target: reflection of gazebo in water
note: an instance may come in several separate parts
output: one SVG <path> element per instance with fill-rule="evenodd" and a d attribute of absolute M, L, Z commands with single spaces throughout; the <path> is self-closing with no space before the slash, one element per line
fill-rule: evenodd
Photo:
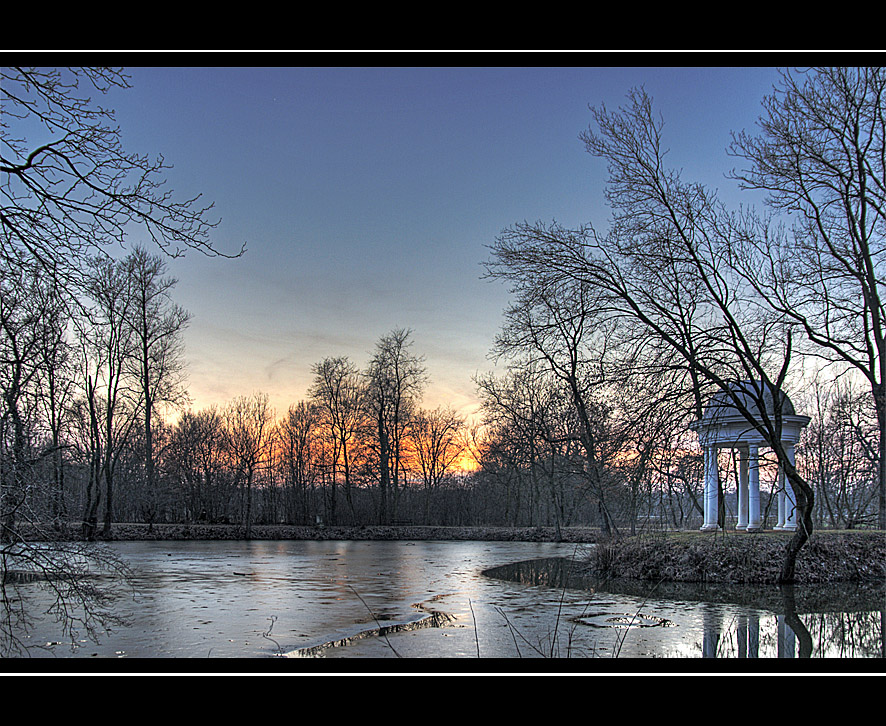
<path fill-rule="evenodd" d="M 722 448 L 737 449 L 739 453 L 738 502 L 738 518 L 737 529 L 752 532 L 762 530 L 759 481 L 759 449 L 768 445 L 733 403 L 733 395 L 738 397 L 751 415 L 759 415 L 759 409 L 749 393 L 756 390 L 750 381 L 731 384 L 732 395 L 722 390 L 713 395 L 701 419 L 690 424 L 690 428 L 697 432 L 704 454 L 704 522 L 700 531 L 713 531 L 718 529 L 718 450 Z M 782 392 L 782 428 L 781 439 L 790 462 L 794 463 L 794 448 L 802 430 L 810 421 L 809 417 L 796 415 L 792 403 Z M 792 489 L 783 471 L 779 471 L 779 478 L 777 530 L 795 530 L 797 525 L 795 500 Z M 774 420 L 771 394 L 767 391 L 764 399 L 769 417 Z"/>

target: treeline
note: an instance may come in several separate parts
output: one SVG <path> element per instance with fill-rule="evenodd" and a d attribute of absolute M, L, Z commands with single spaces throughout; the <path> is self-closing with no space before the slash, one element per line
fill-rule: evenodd
<path fill-rule="evenodd" d="M 395 330 L 378 341 L 371 359 L 361 368 L 346 357 L 329 357 L 315 364 L 308 396 L 278 414 L 262 392 L 196 411 L 187 408 L 181 339 L 189 315 L 171 299 L 176 280 L 166 275 L 166 261 L 138 247 L 122 260 L 92 257 L 77 305 L 60 293 L 52 277 L 3 274 L 0 325 L 2 414 L 0 418 L 0 461 L 4 533 L 16 532 L 15 519 L 78 532 L 89 540 L 108 535 L 112 522 L 244 524 L 355 525 L 410 523 L 450 526 L 595 526 L 612 533 L 634 533 L 645 528 L 697 527 L 701 519 L 702 457 L 688 425 L 698 413 L 684 370 L 647 376 L 641 367 L 627 368 L 602 380 L 592 357 L 565 356 L 576 364 L 569 374 L 526 354 L 525 344 L 508 337 L 538 328 L 515 308 L 496 345 L 500 356 L 513 355 L 503 374 L 477 377 L 480 418 L 471 423 L 447 406 L 422 407 L 427 378 L 423 357 L 414 352 L 410 330 Z M 817 491 L 816 524 L 845 529 L 876 524 L 877 428 L 873 403 L 862 387 L 831 381 L 810 387 L 795 403 L 814 417 L 797 451 L 798 466 Z M 728 513 L 734 517 L 735 461 L 723 452 L 720 464 Z M 763 474 L 763 512 L 768 521 L 778 485 L 775 462 Z"/>
<path fill-rule="evenodd" d="M 165 276 L 166 262 L 138 247 L 121 261 L 102 254 L 89 257 L 80 272 L 76 292 L 61 283 L 60 277 L 39 267 L 0 267 L 0 338 L 2 410 L 0 414 L 0 476 L 4 540 L 14 538 L 16 518 L 60 522 L 72 519 L 82 522 L 84 536 L 94 539 L 100 520 L 106 533 L 113 518 L 117 483 L 131 476 L 133 454 L 138 455 L 148 490 L 157 482 L 155 432 L 164 426 L 157 416 L 162 407 L 179 405 L 184 399 L 181 335 L 189 317 L 170 297 L 176 280 Z"/>
<path fill-rule="evenodd" d="M 378 340 L 374 354 L 362 369 L 345 357 L 328 357 L 313 366 L 313 382 L 306 397 L 278 415 L 264 393 L 236 397 L 226 404 L 195 411 L 187 409 L 181 337 L 190 317 L 171 298 L 176 280 L 166 275 L 167 261 L 139 247 L 119 261 L 102 254 L 87 259 L 75 299 L 52 275 L 3 269 L 0 332 L 2 411 L 0 415 L 0 474 L 3 536 L 12 542 L 21 522 L 79 533 L 88 540 L 109 536 L 112 522 L 201 522 L 251 524 L 386 524 L 402 522 L 445 525 L 564 525 L 597 522 L 599 508 L 588 495 L 586 482 L 569 446 L 557 453 L 555 467 L 539 477 L 537 458 L 524 458 L 523 429 L 510 429 L 500 416 L 502 400 L 486 395 L 481 423 L 472 425 L 449 407 L 423 408 L 422 395 L 428 381 L 423 358 L 413 352 L 410 330 L 396 330 Z M 490 394 L 492 380 L 479 384 Z"/>
<path fill-rule="evenodd" d="M 186 404 L 181 338 L 189 316 L 171 299 L 176 280 L 166 276 L 166 261 L 138 247 L 121 261 L 102 255 L 87 258 L 76 298 L 60 287 L 56 275 L 2 267 L 0 315 L 0 393 L 0 476 L 3 530 L 7 539 L 15 537 L 17 519 L 65 526 L 76 522 L 86 540 L 109 535 L 111 522 L 198 522 L 277 523 L 387 523 L 403 518 L 429 520 L 456 517 L 436 501 L 472 463 L 468 425 L 448 407 L 426 410 L 419 406 L 426 377 L 422 359 L 411 353 L 410 331 L 395 331 L 379 340 L 374 357 L 362 371 L 346 358 L 328 358 L 314 366 L 309 400 L 292 405 L 279 419 L 264 394 L 237 397 L 224 406 L 176 415 Z"/>
<path fill-rule="evenodd" d="M 647 529 L 696 529 L 703 521 L 703 455 L 689 424 L 698 417 L 693 390 L 684 371 L 650 374 L 646 367 L 610 370 L 604 381 L 598 365 L 586 360 L 577 364 L 574 380 L 558 378 L 547 363 L 524 355 L 520 356 L 503 375 L 478 378 L 483 417 L 480 468 L 473 477 L 500 491 L 501 516 L 509 523 L 554 525 L 592 525 L 614 534 L 633 534 Z M 792 395 L 797 409 L 813 417 L 796 448 L 797 469 L 808 479 L 820 504 L 814 512 L 816 526 L 838 529 L 878 526 L 878 432 L 876 412 L 869 390 L 847 379 L 816 381 Z M 733 527 L 737 521 L 738 451 L 724 449 L 719 452 L 719 486 L 724 503 L 723 527 Z M 764 528 L 775 526 L 780 481 L 778 457 L 769 449 L 761 450 L 761 507 Z"/>

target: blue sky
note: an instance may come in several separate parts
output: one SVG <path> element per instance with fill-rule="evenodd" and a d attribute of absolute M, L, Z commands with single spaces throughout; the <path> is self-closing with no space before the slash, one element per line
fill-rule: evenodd
<path fill-rule="evenodd" d="M 181 196 L 202 193 L 222 219 L 213 241 L 220 250 L 233 253 L 245 242 L 249 251 L 238 260 L 207 259 L 195 253 L 170 263 L 170 273 L 179 279 L 174 298 L 193 315 L 185 337 L 190 389 L 195 409 L 257 391 L 267 392 L 279 413 L 307 394 L 313 364 L 328 356 L 346 355 L 362 368 L 380 337 L 395 328 L 412 328 L 415 352 L 425 356 L 430 380 L 424 404 L 448 403 L 468 414 L 477 408 L 472 375 L 493 368 L 487 357 L 508 300 L 503 285 L 480 279 L 488 246 L 503 229 L 525 219 L 605 227 L 609 212 L 604 205 L 605 164 L 587 154 L 578 136 L 591 122 L 588 105 L 620 106 L 631 87 L 643 85 L 665 119 L 664 141 L 672 164 L 683 169 L 686 178 L 708 183 L 735 199 L 734 184 L 723 176 L 734 163 L 724 152 L 732 131 L 751 129 L 778 74 L 770 67 L 543 67 L 391 68 L 129 67 L 132 88 L 102 100 L 115 109 L 127 151 L 163 155 L 173 166 L 168 184 Z"/>

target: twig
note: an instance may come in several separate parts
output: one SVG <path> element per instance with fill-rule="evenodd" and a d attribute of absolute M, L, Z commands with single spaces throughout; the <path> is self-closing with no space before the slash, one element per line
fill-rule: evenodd
<path fill-rule="evenodd" d="M 522 658 L 522 653 L 520 652 L 519 645 L 517 641 L 514 628 L 503 613 L 500 608 L 496 608 L 499 613 L 504 617 L 510 633 L 511 633 L 515 648 L 518 657 Z"/>
<path fill-rule="evenodd" d="M 348 587 L 356 596 L 368 611 L 378 627 L 379 634 L 385 641 L 385 642 L 398 659 L 402 657 L 393 646 L 390 642 L 385 631 L 385 629 L 378 621 L 374 613 L 356 590 L 352 586 L 348 585 Z"/>
<path fill-rule="evenodd" d="M 563 579 L 556 620 L 550 646 L 550 657 L 553 657 L 555 645 L 557 644 L 559 624 L 561 616 L 568 583 L 568 571 L 567 574 Z M 579 546 L 577 544 L 573 551 L 573 554 L 569 561 L 570 571 Z"/>
<path fill-rule="evenodd" d="M 469 605 L 471 612 L 474 626 L 475 640 L 477 652 L 477 657 L 480 658 L 480 654 L 479 637 L 477 629 L 476 621 L 470 597 L 469 599 Z"/>
<path fill-rule="evenodd" d="M 262 633 L 262 636 L 267 639 L 274 643 L 277 647 L 277 655 L 282 655 L 282 649 L 279 643 L 274 639 L 269 636 L 273 628 L 273 626 L 278 616 L 272 616 L 268 619 L 271 623 L 267 631 L 267 632 Z"/>
<path fill-rule="evenodd" d="M 646 596 L 632 616 L 625 630 L 624 636 L 619 639 L 617 637 L 618 646 L 613 657 L 617 658 L 619 655 L 624 642 L 630 629 L 630 628 L 638 614 L 649 599 L 654 593 L 658 587 L 664 580 L 662 577 L 658 582 Z"/>
<path fill-rule="evenodd" d="M 511 632 L 513 638 L 515 634 L 520 636 L 520 639 L 524 641 L 529 647 L 542 657 L 545 657 L 545 653 L 538 647 L 529 641 L 517 628 L 513 626 L 505 613 L 500 607 L 495 607 L 496 611 L 503 617 Z"/>

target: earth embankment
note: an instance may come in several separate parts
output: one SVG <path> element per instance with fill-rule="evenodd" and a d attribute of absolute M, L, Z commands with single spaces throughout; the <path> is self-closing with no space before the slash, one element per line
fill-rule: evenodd
<path fill-rule="evenodd" d="M 597 540 L 600 531 L 592 528 L 565 527 L 558 530 L 553 527 L 453 527 L 416 525 L 343 527 L 335 526 L 251 525 L 248 534 L 245 526 L 218 524 L 166 524 L 116 523 L 111 525 L 111 536 L 102 539 L 109 541 L 147 540 L 416 540 L 537 541 L 589 543 Z M 77 528 L 69 528 L 68 532 L 74 539 L 80 534 Z"/>
<path fill-rule="evenodd" d="M 599 543 L 593 549 L 587 567 L 599 576 L 650 581 L 711 583 L 778 583 L 785 550 L 792 533 L 768 532 L 751 534 L 734 532 L 720 533 L 675 532 L 639 536 Z M 886 579 L 886 531 L 822 531 L 814 533 L 798 555 L 796 569 L 796 583 L 857 582 Z"/>

